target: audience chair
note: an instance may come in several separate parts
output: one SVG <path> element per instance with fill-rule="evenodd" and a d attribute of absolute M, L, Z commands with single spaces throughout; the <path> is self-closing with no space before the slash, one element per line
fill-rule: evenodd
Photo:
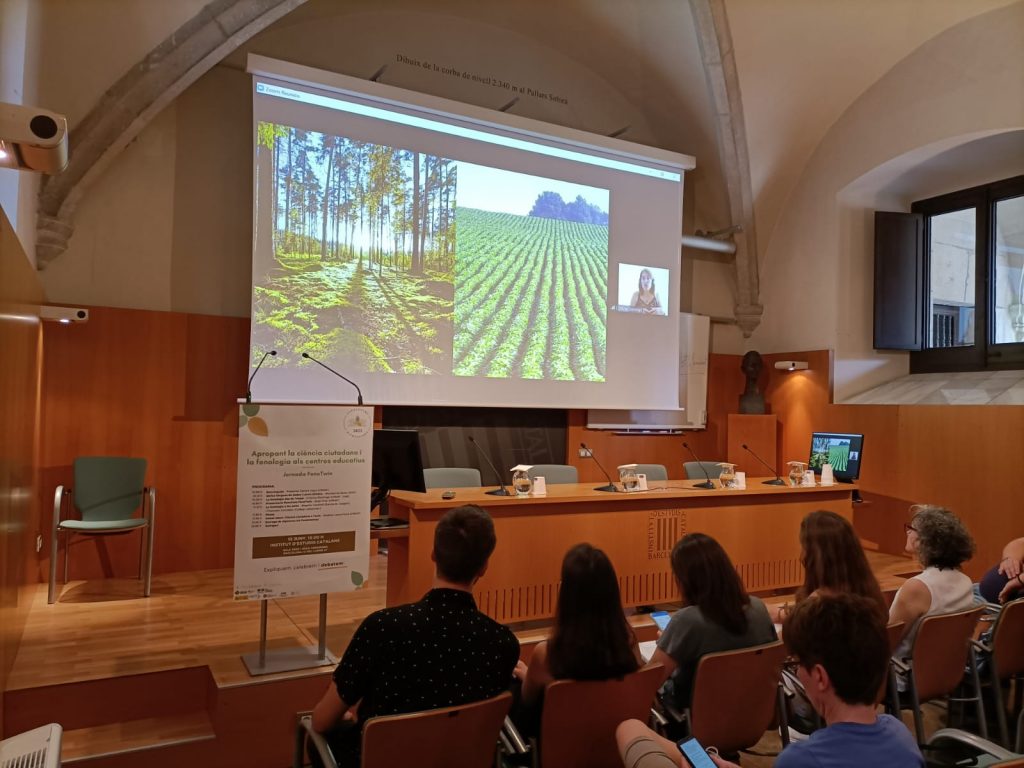
<path fill-rule="evenodd" d="M 75 459 L 73 467 L 73 487 L 58 486 L 55 492 L 51 536 L 51 550 L 48 601 L 51 605 L 57 600 L 56 567 L 59 533 L 65 532 L 64 584 L 68 582 L 68 562 L 71 543 L 73 535 L 118 535 L 144 528 L 140 543 L 140 578 L 144 583 L 144 596 L 149 598 L 151 590 L 153 540 L 155 521 L 156 490 L 145 486 L 146 460 L 139 458 L 111 457 L 80 457 Z M 70 506 L 79 513 L 79 519 L 62 519 L 65 498 Z M 136 517 L 135 512 L 141 508 L 141 517 Z"/>
<path fill-rule="evenodd" d="M 989 642 L 971 641 L 975 649 L 988 655 L 990 673 L 1001 743 L 1008 748 L 1011 743 L 1007 722 L 1006 704 L 1003 699 L 1002 680 L 1016 679 L 1016 700 L 1015 709 L 1021 708 L 1021 690 L 1024 685 L 1024 597 L 1006 604 L 998 611 Z M 1023 735 L 1018 721 L 1016 741 L 1016 750 L 1021 751 Z M 1021 720 L 1024 720 L 1024 709 L 1021 709 Z"/>
<path fill-rule="evenodd" d="M 371 718 L 363 727 L 361 768 L 393 768 L 397 766 L 414 765 L 418 768 L 486 768 L 497 765 L 499 734 L 511 705 L 512 697 L 508 691 L 489 699 L 458 706 L 411 713 Z M 313 730 L 310 714 L 300 716 L 297 730 L 293 762 L 294 768 L 303 767 L 307 739 L 317 751 L 326 768 L 337 768 L 337 763 L 325 739 Z"/>
<path fill-rule="evenodd" d="M 482 483 L 480 471 L 476 468 L 444 467 L 442 468 L 428 468 L 423 470 L 425 486 L 428 490 L 434 488 L 460 488 L 481 487 Z"/>
<path fill-rule="evenodd" d="M 541 719 L 538 763 L 536 750 L 534 764 L 546 768 L 621 768 L 622 764 L 615 738 L 616 727 L 625 719 L 648 720 L 656 693 L 664 678 L 664 667 L 660 664 L 651 664 L 618 680 L 598 681 L 558 680 L 548 685 L 545 691 Z"/>
<path fill-rule="evenodd" d="M 528 473 L 531 481 L 536 477 L 540 476 L 544 477 L 547 485 L 558 484 L 573 484 L 578 483 L 578 473 L 576 467 L 570 465 L 558 464 L 539 464 L 531 467 Z"/>
<path fill-rule="evenodd" d="M 951 766 L 955 765 L 1000 768 L 1024 768 L 1024 757 L 1019 750 L 1012 752 L 986 739 L 960 729 L 944 728 L 936 731 L 929 740 L 924 750 L 927 765 Z"/>
<path fill-rule="evenodd" d="M 751 747 L 761 739 L 765 731 L 777 724 L 784 744 L 788 743 L 788 731 L 779 681 L 786 650 L 781 640 L 771 643 L 738 650 L 707 654 L 700 659 L 694 679 L 690 708 L 684 714 L 690 734 L 706 746 L 715 746 L 723 753 L 734 753 Z"/>
<path fill-rule="evenodd" d="M 684 463 L 684 470 L 687 479 L 695 480 L 716 479 L 720 476 L 722 468 L 717 462 L 705 461 L 689 461 Z"/>
<path fill-rule="evenodd" d="M 652 482 L 662 482 L 668 480 L 668 475 L 666 467 L 660 464 L 637 464 L 634 471 L 638 474 L 645 474 L 649 483 Z"/>
<path fill-rule="evenodd" d="M 897 671 L 906 676 L 911 708 L 913 712 L 916 737 L 919 745 L 925 745 L 921 704 L 942 697 L 953 700 L 952 694 L 963 680 L 966 661 L 974 689 L 974 696 L 954 699 L 976 702 L 978 721 L 982 736 L 987 738 L 987 729 L 974 648 L 969 644 L 984 608 L 980 606 L 962 612 L 929 616 L 921 620 L 908 660 L 892 659 Z"/>

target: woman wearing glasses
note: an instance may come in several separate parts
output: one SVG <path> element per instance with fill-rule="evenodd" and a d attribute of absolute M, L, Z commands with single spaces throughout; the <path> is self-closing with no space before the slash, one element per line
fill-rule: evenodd
<path fill-rule="evenodd" d="M 913 518 L 906 526 L 906 551 L 915 555 L 924 570 L 904 583 L 895 596 L 889 615 L 890 622 L 904 621 L 905 633 L 893 656 L 902 659 L 909 654 L 921 620 L 927 616 L 956 612 L 970 608 L 974 603 L 972 580 L 961 570 L 962 565 L 974 554 L 974 542 L 962 522 L 947 509 L 928 505 L 912 506 Z M 899 679 L 900 691 L 905 689 L 905 680 Z"/>

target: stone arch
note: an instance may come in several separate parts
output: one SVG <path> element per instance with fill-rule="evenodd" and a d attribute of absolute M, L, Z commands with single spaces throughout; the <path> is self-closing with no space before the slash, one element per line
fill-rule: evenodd
<path fill-rule="evenodd" d="M 302 4 L 307 0 L 213 0 L 153 49 L 108 90 L 70 134 L 70 162 L 62 173 L 46 180 L 39 193 L 37 225 L 36 266 L 41 270 L 64 252 L 74 231 L 74 211 L 85 189 L 164 108 L 226 56 L 278 19 Z"/>

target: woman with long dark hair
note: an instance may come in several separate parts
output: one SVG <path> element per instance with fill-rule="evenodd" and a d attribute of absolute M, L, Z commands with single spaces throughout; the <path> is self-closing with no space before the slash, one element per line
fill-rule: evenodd
<path fill-rule="evenodd" d="M 818 592 L 832 594 L 854 594 L 866 597 L 876 602 L 881 612 L 887 612 L 887 607 L 877 580 L 871 570 L 858 537 L 849 521 L 834 512 L 820 510 L 809 513 L 802 521 L 800 528 L 801 560 L 804 570 L 804 581 L 794 597 L 797 603 Z M 788 608 L 785 604 L 775 609 L 772 616 L 776 623 L 781 623 Z"/>
<path fill-rule="evenodd" d="M 748 595 L 736 570 L 725 551 L 715 539 L 702 533 L 689 533 L 677 543 L 671 555 L 672 568 L 680 590 L 684 607 L 674 614 L 659 640 L 650 662 L 664 664 L 667 679 L 661 695 L 680 709 L 688 705 L 696 666 L 702 656 L 709 653 L 740 649 L 774 641 L 777 636 L 767 609 L 759 598 Z"/>
<path fill-rule="evenodd" d="M 638 669 L 641 663 L 635 636 L 624 614 L 615 570 L 605 552 L 583 542 L 573 547 L 564 556 L 553 633 L 549 639 L 538 644 L 532 655 L 522 689 L 524 703 L 528 706 L 539 701 L 546 685 L 558 679 L 585 680 L 602 680 L 619 678 Z"/>

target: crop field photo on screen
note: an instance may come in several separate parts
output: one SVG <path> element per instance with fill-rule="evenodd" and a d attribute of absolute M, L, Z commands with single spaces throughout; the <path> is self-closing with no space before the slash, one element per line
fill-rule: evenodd
<path fill-rule="evenodd" d="M 276 348 L 280 352 L 267 366 L 295 365 L 303 352 L 328 363 L 342 361 L 348 370 L 412 374 L 451 374 L 451 361 L 455 250 L 456 164 L 446 158 L 260 121 L 257 132 L 258 152 L 269 156 L 256 167 L 271 170 L 265 179 L 256 178 L 257 195 L 269 198 L 256 206 L 262 213 L 255 226 L 271 227 L 272 258 L 255 260 L 270 266 L 264 274 L 254 274 L 253 350 Z"/>
<path fill-rule="evenodd" d="M 820 472 L 822 467 L 826 463 L 830 464 L 836 472 L 845 472 L 850 462 L 859 459 L 859 453 L 851 451 L 851 437 L 813 437 L 811 447 L 810 468 Z"/>
<path fill-rule="evenodd" d="M 618 273 L 618 291 L 617 304 L 613 306 L 614 311 L 652 315 L 667 315 L 669 284 L 670 273 L 668 269 L 634 264 L 620 263 Z"/>
<path fill-rule="evenodd" d="M 606 376 L 609 190 L 461 162 L 457 162 L 458 186 L 455 235 L 455 282 L 453 371 L 457 376 L 603 382 Z"/>

